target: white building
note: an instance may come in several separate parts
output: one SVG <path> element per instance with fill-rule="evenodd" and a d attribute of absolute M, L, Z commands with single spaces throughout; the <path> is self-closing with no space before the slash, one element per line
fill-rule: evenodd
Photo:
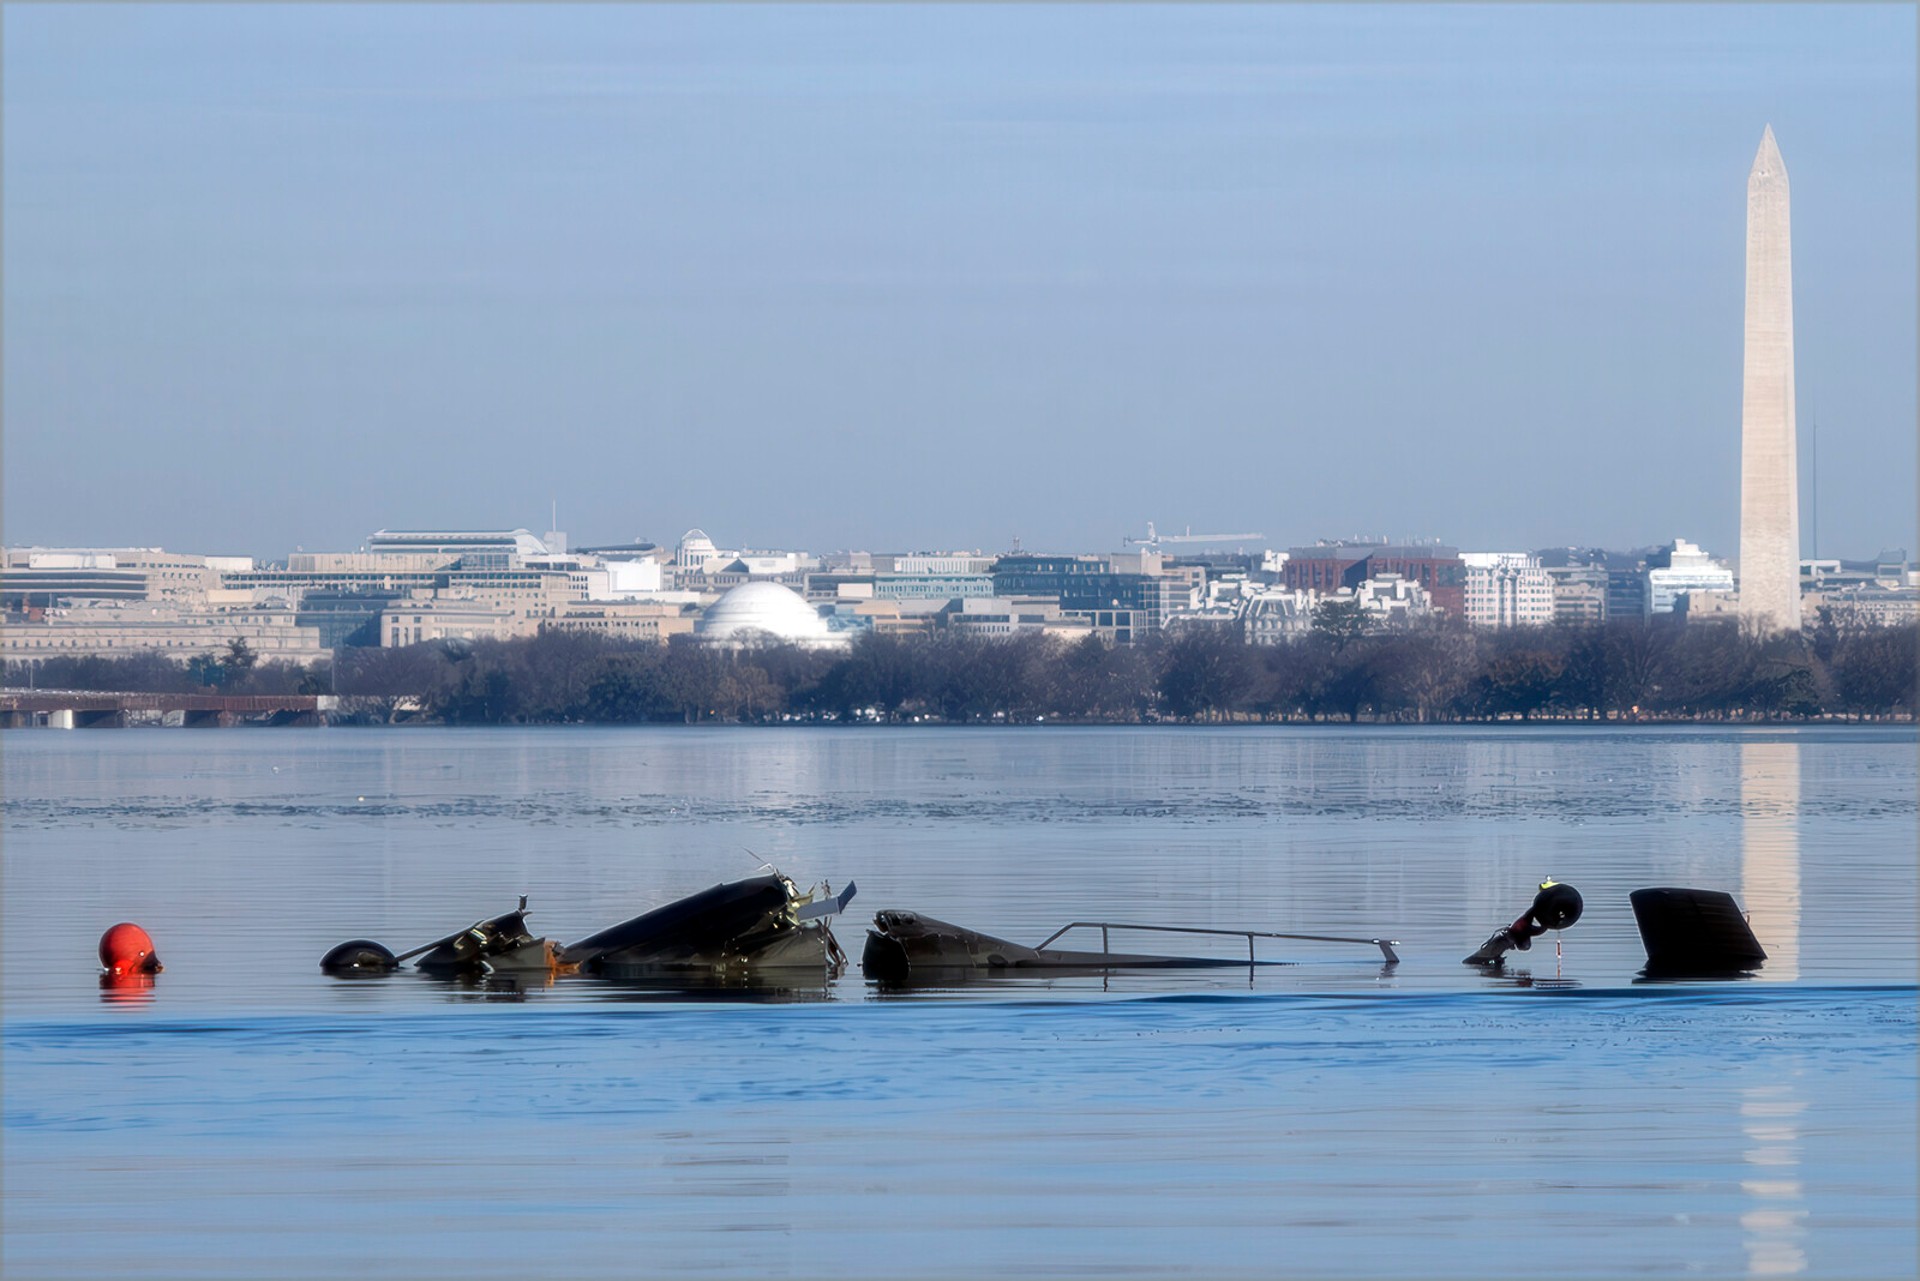
<path fill-rule="evenodd" d="M 1303 590 L 1288 591 L 1276 588 L 1250 595 L 1241 603 L 1241 621 L 1247 644 L 1267 646 L 1287 643 L 1311 631 L 1314 600 L 1312 594 Z"/>
<path fill-rule="evenodd" d="M 472 599 L 446 599 L 424 598 L 393 602 L 381 611 L 379 622 L 380 644 L 386 648 L 397 648 L 444 639 L 476 640 L 485 639 L 504 640 L 521 633 L 525 626 L 525 616 L 508 607 Z"/>
<path fill-rule="evenodd" d="M 724 590 L 751 580 L 776 580 L 795 587 L 804 587 L 804 573 L 819 568 L 820 558 L 809 552 L 718 548 L 704 532 L 696 528 L 683 535 L 672 562 L 671 575 L 674 587 L 689 590 Z"/>
<path fill-rule="evenodd" d="M 830 646 L 847 644 L 847 637 L 833 633 L 821 615 L 792 589 L 772 582 L 747 582 L 731 588 L 709 607 L 695 626 L 694 634 L 707 643 L 738 646 L 759 643 L 791 643 L 809 646 Z"/>
<path fill-rule="evenodd" d="M 874 563 L 873 569 L 899 575 L 966 576 L 982 576 L 990 574 L 996 557 L 973 552 L 952 552 L 948 553 L 913 553 L 871 558 L 876 562 L 884 561 L 888 564 Z"/>
<path fill-rule="evenodd" d="M 727 555 L 719 550 L 708 535 L 698 527 L 686 531 L 679 543 L 673 561 L 675 569 L 683 571 L 701 571 L 708 561 Z"/>
<path fill-rule="evenodd" d="M 382 529 L 368 536 L 367 548 L 372 554 L 431 555 L 455 559 L 490 558 L 503 566 L 521 557 L 546 555 L 553 550 L 523 527 L 510 530 L 396 530 Z"/>
<path fill-rule="evenodd" d="M 576 572 L 572 576 L 579 600 L 597 602 L 659 597 L 664 589 L 662 566 L 657 560 L 605 560 L 595 568 Z"/>
<path fill-rule="evenodd" d="M 1735 579 L 1733 573 L 1698 546 L 1677 537 L 1672 543 L 1648 556 L 1647 586 L 1649 614 L 1672 614 L 1680 594 L 1732 594 L 1735 590 Z"/>
<path fill-rule="evenodd" d="M 1544 625 L 1554 621 L 1554 581 L 1535 556 L 1518 552 L 1465 552 L 1460 555 L 1465 567 L 1465 620 L 1472 626 L 1487 628 Z"/>
<path fill-rule="evenodd" d="M 1330 595 L 1320 596 L 1316 602 L 1342 604 L 1357 602 L 1363 613 L 1376 623 L 1400 623 L 1432 613 L 1431 596 L 1419 583 L 1395 573 L 1382 573 L 1363 581 L 1357 589 L 1342 588 Z"/>
<path fill-rule="evenodd" d="M 944 613 L 946 627 L 955 634 L 992 638 L 1005 638 L 1036 631 L 1048 635 L 1070 639 L 1084 636 L 1096 630 L 1093 621 L 1082 612 L 1063 611 L 1057 598 L 1038 596 L 1002 596 L 985 598 L 967 598 L 954 602 Z"/>

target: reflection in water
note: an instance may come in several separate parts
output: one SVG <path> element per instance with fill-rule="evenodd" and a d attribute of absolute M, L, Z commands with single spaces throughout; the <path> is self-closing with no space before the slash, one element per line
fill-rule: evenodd
<path fill-rule="evenodd" d="M 1800 743 L 1792 741 L 1744 742 L 1739 746 L 1742 825 L 1742 900 L 1755 935 L 1769 957 L 1756 977 L 1774 981 L 1794 981 L 1800 976 L 1799 940 L 1801 905 L 1798 828 L 1800 804 Z"/>
<path fill-rule="evenodd" d="M 1771 1085 L 1744 1089 L 1741 1110 L 1744 1134 L 1752 1144 L 1742 1155 L 1754 1169 L 1752 1176 L 1741 1181 L 1741 1190 L 1754 1200 L 1754 1207 L 1740 1216 L 1748 1259 L 1748 1273 L 1754 1276 L 1787 1276 L 1803 1272 L 1808 1264 L 1804 1247 L 1806 1213 L 1800 1178 L 1799 1118 L 1807 1103 L 1792 1098 L 1789 1085 Z"/>
<path fill-rule="evenodd" d="M 403 988 L 415 985 L 441 994 L 449 1003 L 496 1002 L 525 1002 L 563 987 L 570 999 L 602 1002 L 723 1003 L 809 1003 L 833 1000 L 832 984 L 824 975 L 812 976 L 800 970 L 778 970 L 718 977 L 695 973 L 626 979 L 577 975 L 557 984 L 555 975 L 543 971 L 485 974 L 436 974 L 407 969 L 377 973 L 343 973 L 330 976 L 337 990 L 361 993 L 380 987 Z"/>
<path fill-rule="evenodd" d="M 151 1004 L 154 998 L 155 977 L 152 973 L 135 972 L 117 974 L 105 973 L 100 976 L 99 982 L 102 1002 L 112 1004 L 127 1004 L 144 1005 Z"/>

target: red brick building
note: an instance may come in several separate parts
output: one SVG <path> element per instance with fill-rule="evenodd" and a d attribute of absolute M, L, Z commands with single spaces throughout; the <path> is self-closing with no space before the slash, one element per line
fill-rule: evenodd
<path fill-rule="evenodd" d="M 1311 590 L 1329 594 L 1342 588 L 1356 588 L 1366 579 L 1391 572 L 1418 584 L 1428 593 L 1434 606 L 1453 617 L 1463 617 L 1465 600 L 1465 567 L 1456 548 L 1437 545 L 1401 545 L 1334 542 L 1290 549 L 1283 571 L 1285 586 L 1291 590 Z"/>

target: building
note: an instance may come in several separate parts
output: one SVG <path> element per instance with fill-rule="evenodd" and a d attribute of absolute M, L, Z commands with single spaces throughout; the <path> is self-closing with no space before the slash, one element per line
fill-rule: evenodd
<path fill-rule="evenodd" d="M 366 549 L 373 555 L 421 555 L 444 558 L 444 563 L 463 562 L 473 568 L 506 567 L 520 558 L 550 554 L 553 549 L 523 527 L 509 530 L 380 530 L 370 535 Z"/>
<path fill-rule="evenodd" d="M 663 564 L 672 559 L 671 554 L 653 542 L 642 539 L 636 539 L 631 542 L 590 546 L 574 549 L 577 554 L 593 556 L 603 561 L 649 559 Z"/>
<path fill-rule="evenodd" d="M 8 609 L 88 601 L 138 601 L 169 602 L 190 610 L 207 606 L 207 592 L 218 585 L 219 568 L 250 567 L 251 560 L 166 552 L 160 548 L 8 548 L 0 559 L 0 600 Z"/>
<path fill-rule="evenodd" d="M 1058 600 L 1049 596 L 1004 596 L 956 600 L 942 615 L 943 623 L 953 634 L 1000 639 L 1035 632 L 1067 639 L 1076 639 L 1093 633 L 1094 625 L 1090 618 L 1064 610 Z"/>
<path fill-rule="evenodd" d="M 1793 315 L 1792 309 L 1789 183 L 1784 164 L 1769 125 L 1765 130 L 1748 178 L 1739 568 L 1740 612 L 1770 630 L 1800 631 L 1799 540 Z"/>
<path fill-rule="evenodd" d="M 112 554 L 101 552 L 33 552 L 16 559 L 10 552 L 5 566 L 0 569 L 0 599 L 8 609 L 46 608 L 83 602 L 143 602 L 149 599 L 148 576 L 131 568 L 121 568 Z"/>
<path fill-rule="evenodd" d="M 1418 585 L 1435 608 L 1459 618 L 1465 610 L 1465 566 L 1455 548 L 1441 545 L 1404 545 L 1365 542 L 1323 541 L 1312 546 L 1289 549 L 1282 570 L 1281 584 L 1289 590 L 1313 591 L 1326 597 L 1343 589 L 1354 591 L 1369 578 L 1393 575 Z"/>
<path fill-rule="evenodd" d="M 286 608 L 251 608 L 236 610 L 189 610 L 168 603 L 114 602 L 40 608 L 8 617 L 0 633 L 0 654 L 8 661 L 32 661 L 50 658 L 87 657 L 121 658 L 156 652 L 183 663 L 196 658 L 224 656 L 234 640 L 244 641 L 260 660 L 313 664 L 329 654 L 318 629 L 301 625 L 293 610 Z"/>
<path fill-rule="evenodd" d="M 1683 594 L 1732 594 L 1736 588 L 1733 573 L 1697 546 L 1677 537 L 1671 544 L 1650 554 L 1646 561 L 1647 614 L 1651 616 L 1674 613 L 1677 598 Z M 1750 614 L 1744 603 L 1741 608 L 1742 615 Z"/>
<path fill-rule="evenodd" d="M 379 620 L 381 646 L 395 648 L 433 641 L 452 639 L 471 641 L 485 639 L 504 640 L 525 632 L 524 616 L 509 608 L 473 599 L 443 598 L 394 600 L 382 611 Z"/>
<path fill-rule="evenodd" d="M 1320 603 L 1337 603 L 1357 602 L 1362 612 L 1377 624 L 1400 625 L 1434 612 L 1434 605 L 1427 591 L 1420 583 L 1393 573 L 1383 573 L 1362 582 L 1354 588 L 1338 591 Z"/>
<path fill-rule="evenodd" d="M 1237 601 L 1231 604 L 1208 604 L 1172 615 L 1165 626 L 1170 635 L 1182 632 L 1207 630 L 1242 634 L 1241 610 Z"/>
<path fill-rule="evenodd" d="M 289 555 L 282 568 L 292 575 L 389 575 L 398 573 L 427 574 L 456 567 L 461 559 L 458 555 L 426 551 L 376 553 L 362 550 L 357 552 L 312 552 L 298 551 Z M 255 567 L 247 566 L 237 572 L 250 572 Z"/>
<path fill-rule="evenodd" d="M 277 598 L 298 601 L 313 592 L 336 594 L 378 594 L 396 598 L 438 597 L 453 600 L 475 600 L 531 614 L 549 614 L 582 598 L 576 568 L 556 566 L 469 566 L 465 557 L 456 564 L 427 569 L 411 563 L 404 568 L 341 568 L 325 559 L 309 563 L 315 567 L 301 569 L 265 567 L 219 574 L 220 591 L 252 594 L 256 599 Z M 411 555 L 392 558 L 399 561 L 413 561 Z M 490 562 L 492 556 L 481 554 L 481 560 Z"/>
<path fill-rule="evenodd" d="M 982 576 L 990 575 L 996 558 L 975 552 L 937 552 L 870 556 L 870 569 L 875 572 L 901 575 Z"/>
<path fill-rule="evenodd" d="M 399 593 L 374 591 L 356 592 L 334 592 L 317 590 L 307 592 L 300 596 L 295 606 L 297 622 L 301 625 L 316 628 L 323 648 L 360 647 L 376 647 L 382 644 L 381 617 L 386 608 L 399 597 Z"/>
<path fill-rule="evenodd" d="M 569 572 L 579 599 L 590 601 L 616 601 L 658 596 L 665 590 L 663 567 L 659 561 L 650 558 L 591 560 L 583 559 L 582 567 Z"/>
<path fill-rule="evenodd" d="M 747 582 L 729 589 L 703 614 L 694 627 L 694 635 L 705 643 L 738 646 L 760 643 L 789 643 L 807 646 L 845 645 L 847 637 L 833 632 L 820 614 L 792 589 L 773 582 Z"/>
<path fill-rule="evenodd" d="M 1742 616 L 1735 593 L 1708 591 L 1696 592 L 1688 591 L 1677 594 L 1670 615 L 1690 626 L 1701 623 L 1726 624 L 1737 623 Z"/>
<path fill-rule="evenodd" d="M 1553 621 L 1561 624 L 1596 625 L 1606 621 L 1609 596 L 1610 572 L 1604 565 L 1582 564 L 1569 564 L 1543 568 L 1550 582 L 1553 602 Z"/>
<path fill-rule="evenodd" d="M 1609 566 L 1607 570 L 1606 615 L 1609 620 L 1632 619 L 1644 620 L 1650 616 L 1646 565 L 1642 564 L 1631 567 Z"/>
<path fill-rule="evenodd" d="M 933 572 L 877 572 L 870 578 L 873 598 L 903 601 L 944 601 L 958 599 L 991 597 L 994 593 L 994 579 L 988 574 Z"/>
<path fill-rule="evenodd" d="M 1165 557 L 1165 572 L 1197 574 L 1200 587 L 1204 591 L 1224 582 L 1256 581 L 1265 583 L 1272 582 L 1274 576 L 1264 569 L 1269 562 L 1266 556 L 1255 554 L 1223 553 L 1184 553 Z"/>
<path fill-rule="evenodd" d="M 1876 582 L 1808 593 L 1803 598 L 1803 610 L 1817 617 L 1823 613 L 1836 627 L 1847 628 L 1902 625 L 1920 621 L 1920 589 L 1910 587 L 1888 588 Z"/>
<path fill-rule="evenodd" d="M 614 639 L 646 644 L 667 644 L 675 635 L 692 635 L 696 626 L 693 605 L 668 601 L 635 601 L 575 605 L 547 618 L 535 620 L 534 630 L 554 630 L 602 635 Z"/>
<path fill-rule="evenodd" d="M 672 584 L 676 589 L 703 592 L 722 592 L 751 581 L 772 581 L 804 592 L 807 572 L 819 568 L 819 558 L 807 553 L 719 549 L 703 531 L 696 528 L 684 534 L 668 569 Z"/>
<path fill-rule="evenodd" d="M 679 574 L 678 579 L 683 588 L 714 590 L 724 590 L 754 580 L 773 581 L 803 589 L 811 559 L 798 553 L 745 553 L 726 559 L 711 561 L 701 570 Z"/>
<path fill-rule="evenodd" d="M 726 558 L 729 554 L 721 551 L 704 531 L 694 527 L 684 533 L 676 549 L 672 563 L 675 571 L 692 572 L 702 571 L 709 561 Z"/>
<path fill-rule="evenodd" d="M 365 549 L 357 552 L 295 552 L 283 566 L 221 565 L 213 594 L 299 602 L 318 593 L 324 604 L 316 612 L 352 611 L 351 598 L 377 597 L 392 600 L 443 599 L 456 614 L 476 606 L 503 608 L 523 618 L 549 616 L 572 603 L 593 598 L 623 598 L 611 585 L 615 573 L 643 587 L 648 569 L 609 569 L 592 556 L 557 553 L 526 530 L 382 530 L 369 535 Z M 390 624 L 379 625 L 381 644 L 387 644 Z M 401 629 L 411 635 L 411 623 Z"/>
<path fill-rule="evenodd" d="M 1123 610 L 1130 612 L 1136 624 L 1128 630 L 1136 641 L 1161 628 L 1174 613 L 1191 608 L 1194 603 L 1194 584 L 1191 574 L 1164 575 L 1160 553 L 1145 551 L 1102 556 L 1009 553 L 997 559 L 993 569 L 993 592 L 996 597 L 1054 597 L 1062 610 L 1071 613 Z"/>
<path fill-rule="evenodd" d="M 870 599 L 940 603 L 963 598 L 992 596 L 995 590 L 991 573 L 995 558 L 969 552 L 878 554 L 860 553 L 838 553 L 826 559 L 822 569 L 805 575 L 805 595 L 809 600 L 823 602 L 853 599 Z"/>
<path fill-rule="evenodd" d="M 1095 636 L 1110 645 L 1132 645 L 1136 639 L 1145 637 L 1151 629 L 1143 612 L 1124 608 L 1103 608 L 1083 611 L 1062 611 L 1063 623 L 1075 626 L 1085 624 Z M 1071 634 L 1064 626 L 1053 634 L 1065 637 Z"/>
<path fill-rule="evenodd" d="M 937 611 L 913 606 L 904 609 L 899 601 L 848 598 L 835 602 L 827 620 L 830 628 L 837 632 L 853 635 L 870 632 L 885 635 L 924 635 L 933 631 L 937 621 Z"/>
<path fill-rule="evenodd" d="M 1871 585 L 1889 589 L 1898 589 L 1913 585 L 1906 550 L 1888 548 L 1870 560 L 1817 559 L 1802 560 L 1800 564 L 1800 582 L 1803 595 L 1810 591 L 1830 592 Z"/>
<path fill-rule="evenodd" d="M 1245 640 L 1248 644 L 1266 646 L 1288 643 L 1311 632 L 1314 599 L 1310 593 L 1273 588 L 1253 594 L 1243 599 L 1240 616 Z"/>
<path fill-rule="evenodd" d="M 874 596 L 874 576 L 871 570 L 830 569 L 805 574 L 801 595 L 809 604 L 827 605 L 846 600 L 871 600 Z"/>
<path fill-rule="evenodd" d="M 1519 552 L 1462 553 L 1461 559 L 1465 567 L 1464 618 L 1469 625 L 1486 628 L 1545 625 L 1555 620 L 1554 582 L 1535 555 Z"/>

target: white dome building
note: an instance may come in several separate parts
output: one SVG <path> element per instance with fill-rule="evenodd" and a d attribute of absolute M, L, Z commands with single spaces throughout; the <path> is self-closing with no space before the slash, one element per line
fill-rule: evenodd
<path fill-rule="evenodd" d="M 707 561 L 720 555 L 716 546 L 705 532 L 697 527 L 687 531 L 680 540 L 675 557 L 675 566 L 684 569 L 701 569 Z"/>
<path fill-rule="evenodd" d="M 794 591 L 777 583 L 761 581 L 741 584 L 728 590 L 708 609 L 695 626 L 695 634 L 705 642 L 737 645 L 760 641 L 786 642 L 805 645 L 843 645 L 846 638 L 831 632 L 825 620 Z"/>

